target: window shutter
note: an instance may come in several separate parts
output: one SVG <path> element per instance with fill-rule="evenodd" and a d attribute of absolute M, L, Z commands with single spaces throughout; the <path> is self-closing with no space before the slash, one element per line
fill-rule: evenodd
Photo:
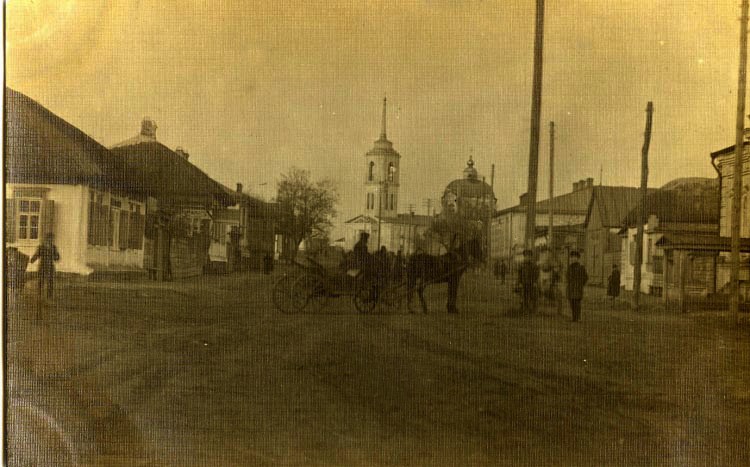
<path fill-rule="evenodd" d="M 15 222 L 16 218 L 16 200 L 12 198 L 5 200 L 5 243 L 12 243 L 16 241 L 16 234 L 15 230 L 16 226 Z"/>
<path fill-rule="evenodd" d="M 98 205 L 92 200 L 89 204 L 88 232 L 87 239 L 89 245 L 97 245 L 97 233 L 99 212 Z"/>
<path fill-rule="evenodd" d="M 41 228 L 42 236 L 46 236 L 48 234 L 54 234 L 54 200 L 43 200 L 42 203 L 41 224 Z"/>
<path fill-rule="evenodd" d="M 109 246 L 109 206 L 105 205 L 100 205 L 100 215 L 98 219 L 99 224 L 98 231 L 99 236 L 98 239 L 98 245 L 103 246 Z"/>
<path fill-rule="evenodd" d="M 139 213 L 131 212 L 130 215 L 129 229 L 128 240 L 128 249 L 141 249 L 139 239 L 142 238 L 143 232 L 143 216 Z"/>
<path fill-rule="evenodd" d="M 131 228 L 131 232 L 134 232 L 133 237 L 133 244 L 132 248 L 139 250 L 143 248 L 143 238 L 145 234 L 145 214 L 137 213 L 133 215 L 135 220 Z"/>
<path fill-rule="evenodd" d="M 129 212 L 124 210 L 120 210 L 119 229 L 119 243 L 118 247 L 121 249 L 127 249 L 128 245 L 129 237 Z"/>

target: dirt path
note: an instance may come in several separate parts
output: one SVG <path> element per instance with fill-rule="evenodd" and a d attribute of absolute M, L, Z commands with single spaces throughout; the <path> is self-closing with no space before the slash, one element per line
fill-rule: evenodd
<path fill-rule="evenodd" d="M 17 389 L 9 412 L 46 403 L 87 463 L 115 465 L 543 465 L 750 465 L 746 448 L 750 425 L 750 344 L 747 330 L 735 330 L 724 315 L 645 314 L 599 309 L 596 299 L 585 304 L 583 323 L 573 324 L 552 312 L 531 317 L 510 317 L 504 313 L 513 299 L 507 288 L 478 276 L 467 276 L 459 300 L 461 315 L 443 313 L 444 290 L 438 288 L 427 293 L 432 312 L 427 315 L 398 312 L 358 315 L 347 299 L 337 299 L 321 314 L 280 314 L 267 303 L 268 277 L 252 275 L 219 277 L 149 288 L 115 285 L 68 284 L 41 320 L 31 319 L 34 297 L 24 297 L 22 308 L 9 319 L 9 368 Z M 63 450 L 51 439 L 52 453 Z"/>

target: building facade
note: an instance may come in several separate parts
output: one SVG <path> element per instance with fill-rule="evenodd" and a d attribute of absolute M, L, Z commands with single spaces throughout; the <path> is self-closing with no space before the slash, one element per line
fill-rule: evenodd
<path fill-rule="evenodd" d="M 53 234 L 60 254 L 57 270 L 61 272 L 88 275 L 96 271 L 143 271 L 146 191 L 136 183 L 124 166 L 113 159 L 107 149 L 79 130 L 23 94 L 5 88 L 7 130 L 5 137 L 6 156 L 5 245 L 31 257 L 46 234 Z M 37 271 L 36 263 L 28 266 L 28 271 Z"/>

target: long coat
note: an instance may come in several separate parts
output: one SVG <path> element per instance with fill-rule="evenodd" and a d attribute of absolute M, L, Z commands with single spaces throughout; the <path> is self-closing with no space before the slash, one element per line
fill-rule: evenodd
<path fill-rule="evenodd" d="M 613 269 L 613 270 L 608 279 L 607 295 L 613 297 L 618 297 L 620 292 L 620 285 L 621 277 L 619 269 Z"/>
<path fill-rule="evenodd" d="M 579 300 L 583 298 L 583 289 L 588 280 L 588 276 L 584 266 L 578 262 L 572 263 L 568 266 L 567 275 L 567 299 Z"/>
<path fill-rule="evenodd" d="M 36 252 L 32 257 L 30 261 L 32 263 L 36 262 L 38 258 L 40 261 L 39 272 L 41 276 L 46 276 L 54 274 L 55 268 L 54 262 L 60 260 L 60 256 L 56 247 L 54 244 L 42 243 L 38 248 Z"/>

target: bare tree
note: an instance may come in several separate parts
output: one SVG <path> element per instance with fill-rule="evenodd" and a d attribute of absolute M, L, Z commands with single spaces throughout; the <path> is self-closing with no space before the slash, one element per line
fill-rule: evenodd
<path fill-rule="evenodd" d="M 318 238 L 327 238 L 328 232 L 332 225 L 331 219 L 336 215 L 335 206 L 338 201 L 338 194 L 334 183 L 329 179 L 311 180 L 309 171 L 293 166 L 287 173 L 282 175 L 277 187 L 277 199 L 281 212 L 281 231 L 285 236 L 291 258 L 295 257 L 302 241 L 307 239 L 309 244 L 311 239 Z"/>

